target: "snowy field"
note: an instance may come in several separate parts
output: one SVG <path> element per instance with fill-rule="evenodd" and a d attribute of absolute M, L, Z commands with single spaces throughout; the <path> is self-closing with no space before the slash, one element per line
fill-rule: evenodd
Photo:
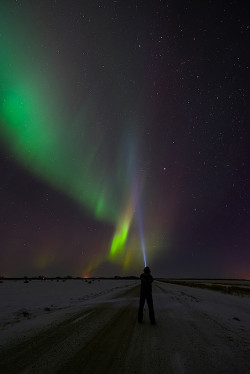
<path fill-rule="evenodd" d="M 0 373 L 9 374 L 16 373 L 20 374 L 91 373 L 177 373 L 204 374 L 219 373 L 250 374 L 250 297 L 224 293 L 213 290 L 155 281 L 153 287 L 153 296 L 157 326 L 150 326 L 147 305 L 144 311 L 144 321 L 142 325 L 137 323 L 137 316 L 140 282 L 136 280 L 95 280 L 90 283 L 82 280 L 50 281 L 34 280 L 30 282 L 4 280 L 0 285 L 1 308 L 0 313 Z"/>

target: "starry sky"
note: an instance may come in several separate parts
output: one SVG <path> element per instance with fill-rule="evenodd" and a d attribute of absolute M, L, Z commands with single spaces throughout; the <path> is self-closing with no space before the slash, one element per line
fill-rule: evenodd
<path fill-rule="evenodd" d="M 244 1 L 138 0 L 53 0 L 5 0 L 0 5 L 0 213 L 0 275 L 94 276 L 139 275 L 145 264 L 150 266 L 154 276 L 169 277 L 224 278 L 250 278 L 250 198 L 250 158 L 249 63 L 250 4 Z"/>

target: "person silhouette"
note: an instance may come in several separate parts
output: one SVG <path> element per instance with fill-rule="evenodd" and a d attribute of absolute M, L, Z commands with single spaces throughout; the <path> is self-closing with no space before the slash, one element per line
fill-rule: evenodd
<path fill-rule="evenodd" d="M 143 307 L 144 309 L 145 300 L 147 300 L 147 304 L 149 309 L 149 316 L 151 324 L 156 324 L 155 319 L 153 303 L 152 292 L 152 283 L 154 279 L 150 273 L 151 273 L 150 269 L 147 265 L 144 269 L 144 271 L 140 276 L 141 283 L 140 294 L 140 300 L 138 314 L 138 322 L 142 324 L 143 318 Z"/>

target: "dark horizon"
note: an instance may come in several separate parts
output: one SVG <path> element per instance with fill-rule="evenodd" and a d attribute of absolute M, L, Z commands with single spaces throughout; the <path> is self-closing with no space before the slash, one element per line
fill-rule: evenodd
<path fill-rule="evenodd" d="M 43 281 L 50 280 L 100 280 L 110 279 L 115 280 L 122 280 L 126 279 L 131 280 L 140 280 L 140 275 L 133 275 L 128 275 L 98 276 L 73 276 L 69 275 L 63 276 L 65 275 L 59 276 L 44 276 L 40 275 L 26 276 L 28 275 L 18 277 L 4 276 L 0 276 L 0 281 L 9 280 L 26 280 L 30 281 L 35 280 L 39 280 Z M 210 278 L 182 277 L 164 277 L 154 276 L 154 280 L 179 281 L 236 281 L 242 281 L 246 282 L 250 281 L 250 279 L 242 278 L 218 278 L 220 277 Z"/>

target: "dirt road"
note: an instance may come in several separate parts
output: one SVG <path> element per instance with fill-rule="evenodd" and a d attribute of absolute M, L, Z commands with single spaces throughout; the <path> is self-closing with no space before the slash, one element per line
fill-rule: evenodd
<path fill-rule="evenodd" d="M 142 326 L 137 323 L 137 316 L 139 285 L 108 300 L 84 306 L 81 311 L 70 315 L 61 323 L 51 327 L 30 338 L 25 339 L 11 347 L 0 351 L 0 374 L 7 374 L 46 374 L 70 374 L 127 373 L 131 374 L 152 373 L 219 373 L 236 373 L 245 374 L 250 373 L 250 307 L 244 300 L 239 303 L 233 300 L 238 300 L 236 296 L 224 295 L 220 298 L 217 292 L 194 289 L 186 287 L 155 282 L 153 289 L 153 293 L 157 325 L 151 327 L 146 309 Z"/>

